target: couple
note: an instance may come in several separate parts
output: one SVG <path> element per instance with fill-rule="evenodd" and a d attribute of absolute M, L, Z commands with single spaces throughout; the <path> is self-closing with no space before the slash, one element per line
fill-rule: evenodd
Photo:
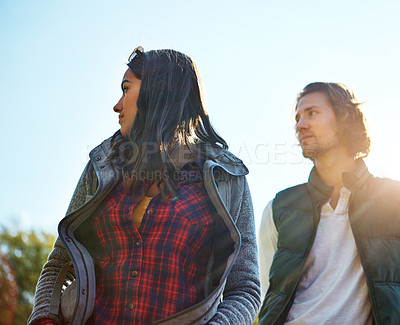
<path fill-rule="evenodd" d="M 262 292 L 267 291 L 261 311 L 260 280 L 252 202 L 245 175 L 249 172 L 242 161 L 229 152 L 225 140 L 215 131 L 203 106 L 199 77 L 194 63 L 188 56 L 173 50 L 144 51 L 140 46 L 131 55 L 121 84 L 122 97 L 114 107 L 122 129 L 91 151 L 89 161 L 78 183 L 65 218 L 59 223 L 59 236 L 37 283 L 35 304 L 28 324 L 36 325 L 68 323 L 60 309 L 60 298 L 74 285 L 75 304 L 68 322 L 75 324 L 252 324 L 258 313 L 259 324 L 295 324 L 352 323 L 355 318 L 363 323 L 394 324 L 399 323 L 400 285 L 400 222 L 397 218 L 399 185 L 389 180 L 376 179 L 369 174 L 361 158 L 369 153 L 369 141 L 357 102 L 350 91 L 340 84 L 316 83 L 308 85 L 299 96 L 296 107 L 296 127 L 303 154 L 315 163 L 308 183 L 281 192 L 265 209 L 260 230 L 259 249 Z"/>

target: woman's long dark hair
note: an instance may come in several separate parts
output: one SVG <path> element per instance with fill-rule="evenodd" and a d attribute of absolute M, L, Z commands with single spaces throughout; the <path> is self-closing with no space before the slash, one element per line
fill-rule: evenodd
<path fill-rule="evenodd" d="M 154 50 L 137 55 L 128 65 L 129 69 L 142 81 L 137 103 L 138 112 L 129 133 L 125 138 L 119 131 L 115 134 L 111 142 L 112 152 L 109 159 L 116 160 L 123 170 L 127 188 L 135 189 L 136 185 L 145 181 L 164 183 L 163 195 L 174 191 L 174 176 L 177 169 L 176 163 L 171 156 L 173 152 L 179 145 L 184 144 L 189 148 L 194 148 L 193 144 L 197 142 L 206 143 L 226 149 L 228 146 L 224 139 L 215 131 L 210 122 L 209 117 L 203 105 L 199 74 L 193 61 L 185 54 L 172 50 Z"/>

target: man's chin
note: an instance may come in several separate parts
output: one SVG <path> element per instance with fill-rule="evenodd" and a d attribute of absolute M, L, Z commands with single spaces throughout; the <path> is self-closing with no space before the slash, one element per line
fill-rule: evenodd
<path fill-rule="evenodd" d="M 302 149 L 302 153 L 305 158 L 307 158 L 312 159 L 316 157 L 317 151 L 315 147 L 305 147 L 303 148 Z"/>

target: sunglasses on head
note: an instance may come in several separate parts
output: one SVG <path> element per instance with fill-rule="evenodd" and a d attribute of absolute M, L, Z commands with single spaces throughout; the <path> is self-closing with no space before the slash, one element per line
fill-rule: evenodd
<path fill-rule="evenodd" d="M 143 59 L 144 52 L 144 48 L 141 46 L 137 46 L 139 47 L 136 47 L 130 55 L 128 59 L 129 63 L 130 62 L 137 56 L 141 59 Z"/>

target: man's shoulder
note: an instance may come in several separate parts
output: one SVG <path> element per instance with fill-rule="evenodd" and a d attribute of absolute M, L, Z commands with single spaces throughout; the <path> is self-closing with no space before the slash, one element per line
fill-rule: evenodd
<path fill-rule="evenodd" d="M 307 191 L 307 183 L 303 183 L 301 184 L 295 185 L 293 186 L 280 191 L 276 194 L 276 197 L 284 196 L 291 197 L 296 197 L 304 194 L 304 191 Z"/>
<path fill-rule="evenodd" d="M 387 198 L 395 198 L 396 200 L 400 200 L 400 181 L 387 178 L 373 176 L 370 180 L 368 188 L 369 189 L 369 193 L 373 196 L 383 196 Z"/>
<path fill-rule="evenodd" d="M 285 189 L 277 193 L 273 201 L 273 205 L 274 209 L 279 208 L 286 207 L 299 208 L 302 202 L 304 202 L 305 197 L 308 196 L 307 183 L 303 183 Z"/>
<path fill-rule="evenodd" d="M 378 186 L 381 186 L 389 188 L 395 188 L 399 189 L 400 187 L 400 181 L 384 177 L 379 177 L 373 176 L 372 178 L 372 182 Z"/>

